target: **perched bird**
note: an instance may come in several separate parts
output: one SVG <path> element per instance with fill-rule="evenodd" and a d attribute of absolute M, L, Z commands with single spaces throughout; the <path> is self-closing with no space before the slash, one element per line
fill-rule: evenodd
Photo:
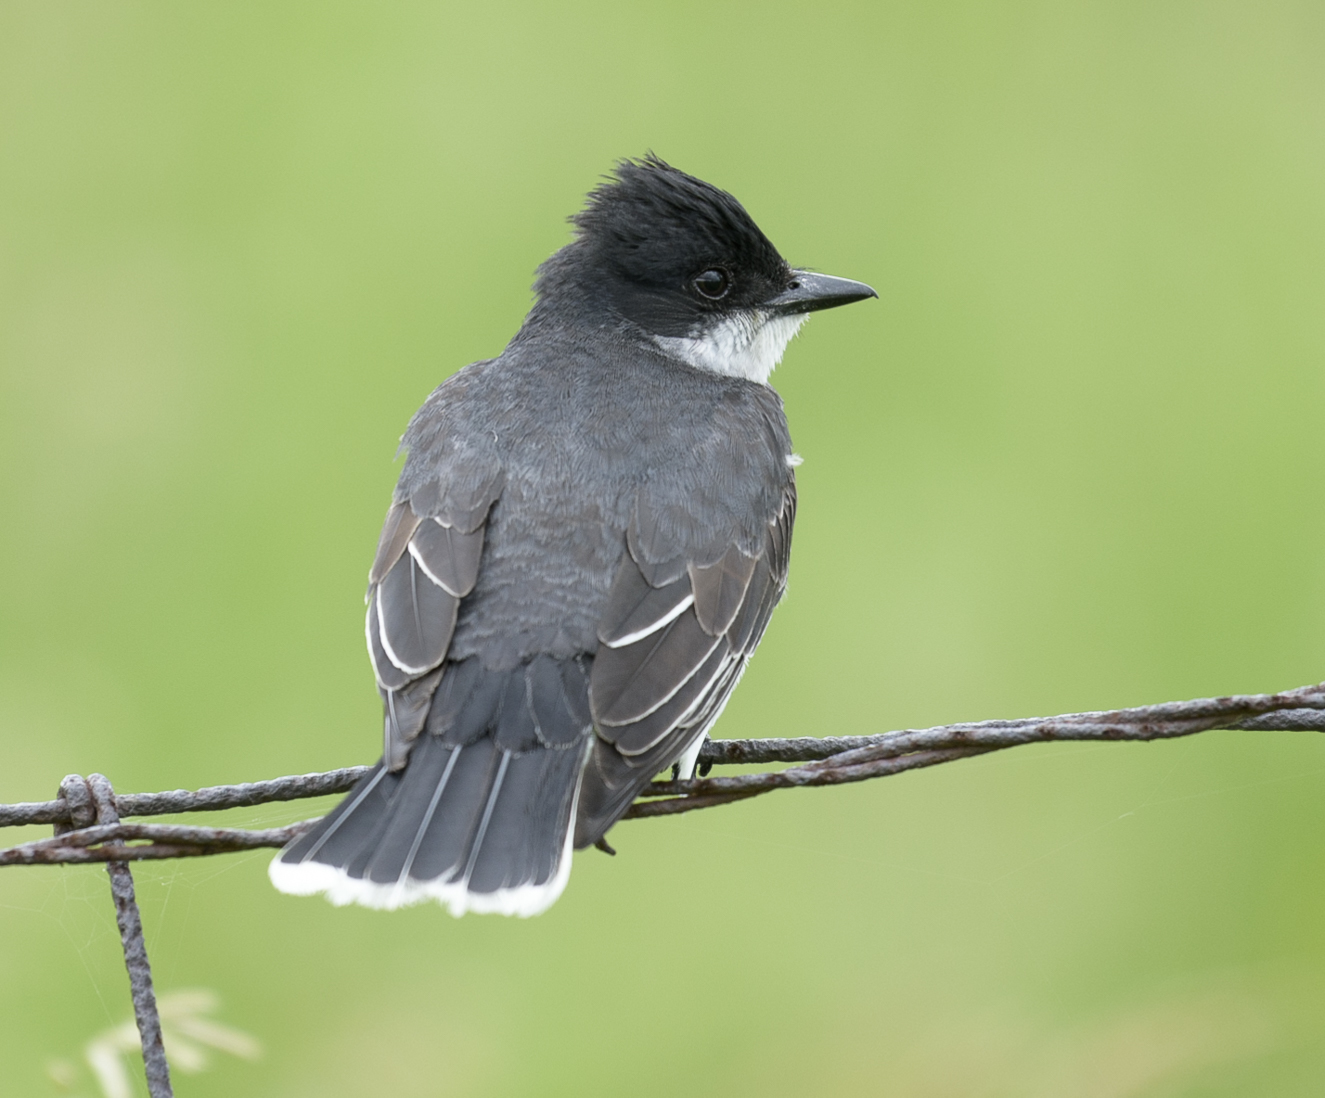
<path fill-rule="evenodd" d="M 533 915 L 553 904 L 567 882 L 574 850 L 598 843 L 654 775 L 676 765 L 684 778 L 758 644 L 786 582 L 796 498 L 794 458 L 781 399 L 766 382 L 808 313 L 878 296 L 865 284 L 791 268 L 734 197 L 651 156 L 621 162 L 572 220 L 575 238 L 538 268 L 535 305 L 502 355 L 461 369 L 431 394 L 402 436 L 407 456 L 369 575 L 366 639 L 385 711 L 383 758 L 324 820 L 280 853 L 269 869 L 277 889 L 386 909 L 434 898 L 452 910 Z"/>

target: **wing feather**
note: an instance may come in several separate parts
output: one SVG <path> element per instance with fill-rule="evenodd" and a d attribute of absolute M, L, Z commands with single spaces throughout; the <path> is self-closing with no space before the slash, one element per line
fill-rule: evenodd
<path fill-rule="evenodd" d="M 642 755 L 654 748 L 679 726 L 689 726 L 686 720 L 701 705 L 732 658 L 726 644 L 720 643 L 696 671 L 668 701 L 648 715 L 621 728 L 604 727 L 601 731 L 603 740 L 612 744 L 620 754 L 629 757 Z"/>
<path fill-rule="evenodd" d="M 733 545 L 716 563 L 706 566 L 690 565 L 688 571 L 693 592 L 696 616 L 702 628 L 711 635 L 716 636 L 726 632 L 743 604 L 754 570 L 761 557 L 748 556 Z"/>
<path fill-rule="evenodd" d="M 628 555 L 619 567 L 610 592 L 607 609 L 598 627 L 598 639 L 612 649 L 635 643 L 667 625 L 693 603 L 695 596 L 685 575 L 662 587 L 651 585 L 633 560 Z"/>
<path fill-rule="evenodd" d="M 406 685 L 412 677 L 399 668 L 388 656 L 382 643 L 377 606 L 378 593 L 375 589 L 371 594 L 366 617 L 366 632 L 369 652 L 379 687 L 384 690 L 397 690 Z"/>
<path fill-rule="evenodd" d="M 407 545 L 422 520 L 411 508 L 407 501 L 401 500 L 393 503 L 385 519 L 374 560 L 369 573 L 370 586 L 380 583 L 405 551 Z"/>
<path fill-rule="evenodd" d="M 383 646 L 392 663 L 413 677 L 424 674 L 439 664 L 445 656 L 455 624 L 459 600 L 430 578 L 411 554 L 403 554 L 377 588 L 375 601 Z"/>
<path fill-rule="evenodd" d="M 598 732 L 585 774 L 577 816 L 575 844 L 579 848 L 597 841 L 622 814 L 654 774 L 672 764 L 716 720 L 760 640 L 773 610 L 785 589 L 795 505 L 794 481 L 787 481 L 778 511 L 768 521 L 760 554 L 750 557 L 734 544 L 715 560 L 688 561 L 679 571 L 653 516 L 643 512 L 648 528 L 639 532 L 642 507 L 627 534 L 627 545 L 599 631 L 601 644 L 590 673 L 590 702 Z M 662 607 L 683 605 L 686 591 L 694 600 L 668 622 L 660 622 Z M 657 627 L 642 632 L 651 617 Z"/>
<path fill-rule="evenodd" d="M 457 599 L 470 593 L 476 583 L 484 540 L 484 527 L 465 533 L 436 519 L 427 519 L 420 523 L 409 542 L 409 551 L 431 580 Z"/>
<path fill-rule="evenodd" d="M 686 575 L 687 557 L 666 548 L 667 542 L 647 497 L 641 497 L 637 503 L 634 518 L 627 530 L 627 551 L 648 583 L 655 587 L 664 587 Z"/>
<path fill-rule="evenodd" d="M 704 632 L 691 608 L 680 614 L 660 630 L 633 644 L 617 648 L 601 647 L 594 661 L 590 683 L 590 700 L 598 727 L 628 724 L 648 715 L 673 697 L 706 660 L 721 640 Z"/>
<path fill-rule="evenodd" d="M 460 471 L 458 489 L 449 481 L 429 481 L 408 496 L 403 495 L 389 508 L 369 578 L 366 642 L 384 704 L 384 763 L 388 771 L 397 772 L 406 764 L 412 745 L 429 718 L 435 692 L 443 682 L 440 711 L 472 708 L 472 679 L 451 669 L 443 674 L 461 599 L 474 589 L 483 549 L 486 517 L 504 482 L 500 472 L 484 467 L 476 471 Z M 512 726 L 511 737 L 519 739 L 525 734 Z M 413 503 L 417 496 L 427 507 Z"/>

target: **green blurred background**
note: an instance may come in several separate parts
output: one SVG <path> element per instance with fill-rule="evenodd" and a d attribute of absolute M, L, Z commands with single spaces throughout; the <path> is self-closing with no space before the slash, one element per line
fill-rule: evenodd
<path fill-rule="evenodd" d="M 194 787 L 372 761 L 379 713 L 360 629 L 366 570 L 394 477 L 394 444 L 413 409 L 452 370 L 500 351 L 528 308 L 533 267 L 568 238 L 564 219 L 615 158 L 651 150 L 738 195 L 791 261 L 874 283 L 883 300 L 813 320 L 776 375 L 805 465 L 790 591 L 719 735 L 844 734 L 1291 687 L 1325 678 L 1325 519 L 1321 439 L 1325 354 L 1325 11 L 1316 3 L 192 4 L 7 0 L 0 9 L 0 801 L 48 798 L 65 772 L 105 771 L 122 791 Z M 618 858 L 580 854 L 566 896 L 540 919 L 452 918 L 433 906 L 386 915 L 275 894 L 265 878 L 266 852 L 136 868 L 159 989 L 213 988 L 223 1021 L 259 1037 L 266 1056 L 176 1078 L 181 1096 L 830 1094 L 939 1098 L 1318 1095 L 1325 1084 L 1325 746 L 1310 734 L 1213 734 L 1166 744 L 1030 748 L 871 784 L 793 794 L 613 831 Z M 102 870 L 35 868 L 0 873 L 0 1093 L 95 1095 L 84 1042 L 128 1015 L 127 989 Z M 326 807 L 310 803 L 228 814 L 234 824 L 281 824 Z"/>

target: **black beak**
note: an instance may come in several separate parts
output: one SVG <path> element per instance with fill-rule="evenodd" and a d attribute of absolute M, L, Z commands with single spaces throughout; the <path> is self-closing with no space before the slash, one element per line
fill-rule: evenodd
<path fill-rule="evenodd" d="M 779 315 L 803 314 L 844 305 L 878 296 L 875 290 L 866 284 L 848 279 L 799 270 L 792 270 L 793 280 L 787 289 L 766 303 L 768 309 Z"/>

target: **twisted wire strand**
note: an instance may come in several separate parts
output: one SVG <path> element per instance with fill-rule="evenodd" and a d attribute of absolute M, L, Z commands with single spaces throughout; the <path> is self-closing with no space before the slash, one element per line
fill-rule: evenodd
<path fill-rule="evenodd" d="M 1145 741 L 1187 736 L 1215 729 L 1259 731 L 1325 731 L 1325 686 L 1324 682 L 1274 694 L 1225 696 L 1124 709 L 1011 720 L 971 722 L 861 736 L 719 740 L 707 742 L 699 754 L 700 777 L 685 781 L 654 781 L 625 815 L 627 819 L 683 813 L 744 800 L 779 789 L 834 785 L 884 777 L 1032 743 L 1079 741 Z M 317 821 L 308 819 L 282 828 L 256 829 L 113 823 L 92 826 L 74 782 L 55 801 L 0 805 L 0 826 L 54 824 L 55 836 L 0 851 L 0 866 L 110 862 L 202 856 L 285 845 Z M 370 767 L 360 766 L 203 789 L 112 795 L 119 818 L 227 809 L 347 792 Z M 711 766 L 784 764 L 795 764 L 784 769 L 709 778 Z"/>

